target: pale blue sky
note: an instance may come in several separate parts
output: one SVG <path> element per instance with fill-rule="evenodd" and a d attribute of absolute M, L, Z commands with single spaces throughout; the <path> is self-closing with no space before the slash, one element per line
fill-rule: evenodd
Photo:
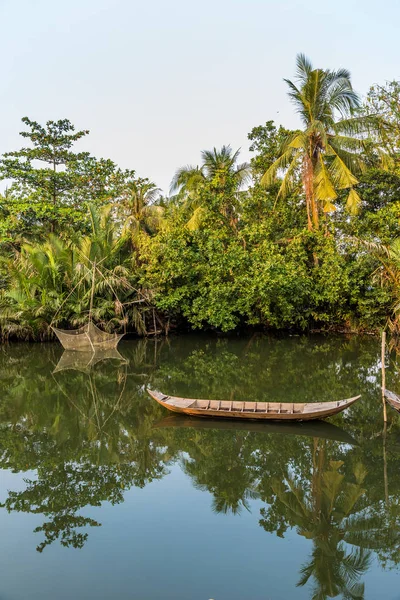
<path fill-rule="evenodd" d="M 176 168 L 187 163 L 199 163 L 201 150 L 230 143 L 235 148 L 242 147 L 242 159 L 249 158 L 247 132 L 271 118 L 289 127 L 298 123 L 286 95 L 283 77 L 293 77 L 296 53 L 305 52 L 316 66 L 327 68 L 347 67 L 351 71 L 355 88 L 364 95 L 371 84 L 400 77 L 400 48 L 398 40 L 400 5 L 399 0 L 336 0 L 332 1 L 310 0 L 205 0 L 198 2 L 187 0 L 0 0 L 2 72 L 1 76 L 0 153 L 22 146 L 20 117 L 25 116 L 43 122 L 49 119 L 68 118 L 79 128 L 90 128 L 91 134 L 80 146 L 96 155 L 111 158 L 121 166 L 135 169 L 139 175 L 149 177 L 166 191 Z"/>

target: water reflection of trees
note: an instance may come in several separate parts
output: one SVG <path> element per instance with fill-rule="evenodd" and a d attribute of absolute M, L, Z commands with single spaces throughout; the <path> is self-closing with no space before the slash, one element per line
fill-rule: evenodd
<path fill-rule="evenodd" d="M 374 551 L 384 566 L 399 563 L 399 483 L 397 475 L 400 456 L 398 417 L 392 414 L 386 441 L 386 470 L 384 474 L 382 453 L 384 442 L 381 430 L 381 407 L 375 379 L 379 349 L 370 341 L 322 340 L 312 344 L 303 340 L 263 340 L 258 338 L 242 341 L 181 338 L 170 343 L 139 342 L 122 348 L 130 366 L 110 361 L 95 365 L 89 373 L 73 371 L 51 375 L 60 353 L 57 347 L 45 346 L 38 351 L 18 346 L 0 354 L 0 376 L 5 386 L 0 401 L 0 467 L 16 472 L 37 471 L 37 478 L 27 480 L 23 492 L 10 492 L 3 505 L 9 510 L 44 514 L 44 523 L 35 530 L 44 536 L 39 551 L 57 539 L 63 544 L 81 548 L 88 534 L 87 527 L 100 524 L 80 513 L 84 507 L 123 502 L 125 490 L 165 476 L 172 461 L 178 461 L 197 488 L 211 493 L 213 510 L 222 513 L 251 509 L 253 499 L 263 502 L 260 525 L 267 531 L 283 537 L 289 527 L 313 543 L 309 560 L 303 567 L 299 584 L 313 583 L 314 598 L 364 598 L 362 579 Z M 174 421 L 175 426 L 161 426 L 166 413 L 148 398 L 144 388 L 147 383 L 171 393 L 220 398 L 267 398 L 269 394 L 282 401 L 340 398 L 362 391 L 362 403 L 333 421 L 347 431 L 319 429 L 307 436 L 302 429 L 257 429 L 247 425 L 226 427 Z"/>
<path fill-rule="evenodd" d="M 157 409 L 148 399 L 142 386 L 136 384 L 136 372 L 128 373 L 126 364 L 111 362 L 98 364 L 88 373 L 76 370 L 53 374 L 49 366 L 58 362 L 53 348 L 49 346 L 36 357 L 33 364 L 24 353 L 13 352 L 10 360 L 1 365 L 1 375 L 6 384 L 5 393 L 0 402 L 0 466 L 16 472 L 37 470 L 37 479 L 25 479 L 26 487 L 22 492 L 10 492 L 3 506 L 8 510 L 43 514 L 47 520 L 34 531 L 44 533 L 44 541 L 37 546 L 39 551 L 58 538 L 63 545 L 82 546 L 88 534 L 77 532 L 78 527 L 100 525 L 96 521 L 78 514 L 85 506 L 99 506 L 103 500 L 115 504 L 123 501 L 124 490 L 133 486 L 144 487 L 148 482 L 161 477 L 166 473 L 166 454 L 164 449 L 152 439 L 150 433 Z M 148 370 L 154 369 L 154 364 L 141 363 L 136 356 L 138 366 Z"/>
<path fill-rule="evenodd" d="M 288 471 L 283 479 L 273 479 L 270 485 L 274 496 L 270 507 L 261 509 L 262 517 L 260 523 L 266 531 L 275 532 L 282 537 L 287 527 L 295 527 L 298 534 L 314 542 L 309 561 L 302 568 L 298 585 L 303 586 L 312 578 L 314 582 L 313 587 L 313 599 L 333 598 L 339 596 L 351 599 L 364 599 L 364 585 L 358 580 L 370 565 L 371 557 L 369 546 L 364 543 L 374 539 L 377 529 L 383 525 L 383 519 L 373 518 L 365 514 L 359 501 L 366 491 L 363 485 L 367 474 L 362 463 L 355 464 L 351 480 L 341 471 L 344 463 L 338 460 L 330 460 L 326 442 L 315 442 L 313 457 L 313 470 L 310 480 L 306 482 L 299 480 Z"/>

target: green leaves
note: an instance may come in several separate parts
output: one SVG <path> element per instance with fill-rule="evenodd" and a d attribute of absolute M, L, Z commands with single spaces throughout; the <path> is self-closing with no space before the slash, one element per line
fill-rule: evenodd
<path fill-rule="evenodd" d="M 92 205 L 90 211 L 91 233 L 85 236 L 76 236 L 75 240 L 66 242 L 51 233 L 43 243 L 24 243 L 19 251 L 7 261 L 9 284 L 0 297 L 0 325 L 3 338 L 15 334 L 17 325 L 21 336 L 44 340 L 52 336 L 50 325 L 54 323 L 63 326 L 77 326 L 86 322 L 89 308 L 93 273 L 95 268 L 95 291 L 93 313 L 95 320 L 101 323 L 105 329 L 122 329 L 131 319 L 140 333 L 144 333 L 146 326 L 140 313 L 148 309 L 149 303 L 144 294 L 137 289 L 138 277 L 135 271 L 128 234 L 121 235 L 113 219 L 111 208 L 107 207 L 100 212 Z M 139 304 L 142 309 L 138 314 Z"/>
<path fill-rule="evenodd" d="M 380 133 L 380 120 L 375 116 L 354 114 L 355 109 L 360 109 L 360 98 L 353 90 L 349 73 L 345 68 L 334 71 L 313 68 L 311 62 L 301 53 L 296 60 L 298 85 L 287 79 L 284 80 L 289 88 L 288 94 L 301 118 L 304 127 L 303 132 L 289 136 L 282 145 L 279 155 L 266 171 L 261 179 L 261 184 L 267 187 L 272 185 L 277 177 L 281 177 L 282 182 L 277 196 L 285 199 L 295 186 L 300 172 L 306 199 L 306 206 L 309 229 L 319 227 L 319 213 L 321 209 L 326 214 L 337 210 L 333 201 L 338 198 L 338 190 L 351 188 L 346 207 L 354 214 L 360 203 L 359 197 L 353 188 L 358 182 L 355 172 L 363 169 L 361 153 L 364 149 L 364 137 L 373 133 L 378 137 Z"/>
<path fill-rule="evenodd" d="M 48 121 L 44 127 L 26 117 L 21 120 L 28 126 L 30 130 L 21 132 L 21 136 L 29 139 L 33 146 L 27 148 L 23 148 L 18 151 L 6 153 L 1 160 L 0 171 L 2 178 L 13 180 L 19 184 L 26 185 L 33 191 L 39 191 L 49 200 L 56 204 L 58 197 L 63 193 L 73 187 L 73 182 L 66 171 L 57 171 L 58 167 L 62 166 L 66 167 L 73 161 L 85 160 L 87 153 L 71 153 L 71 148 L 74 143 L 89 133 L 87 130 L 74 133 L 74 126 L 68 120 Z M 34 161 L 44 162 L 48 165 L 41 168 L 35 168 Z"/>
<path fill-rule="evenodd" d="M 30 141 L 32 145 L 4 154 L 0 162 L 0 179 L 6 179 L 12 182 L 3 204 L 8 221 L 0 234 L 0 239 L 13 240 L 18 234 L 36 238 L 49 232 L 58 232 L 63 233 L 67 230 L 87 231 L 87 202 L 94 202 L 99 206 L 116 199 L 120 196 L 127 182 L 133 178 L 134 172 L 130 170 L 122 171 L 110 160 L 93 158 L 88 152 L 77 152 L 73 150 L 74 144 L 90 132 L 86 130 L 75 132 L 75 128 L 69 120 L 49 121 L 43 126 L 25 117 L 21 120 L 28 126 L 29 130 L 20 134 Z"/>
<path fill-rule="evenodd" d="M 361 199 L 356 190 L 352 188 L 349 193 L 346 205 L 348 209 L 351 214 L 357 214 L 358 211 L 361 204 Z"/>
<path fill-rule="evenodd" d="M 400 234 L 399 184 L 397 180 L 398 142 L 389 143 L 398 126 L 398 85 L 372 90 L 366 105 L 361 109 L 347 70 L 316 69 L 304 55 L 297 56 L 295 81 L 286 80 L 290 97 L 303 122 L 302 131 L 290 131 L 269 121 L 250 132 L 252 164 L 239 163 L 239 152 L 227 145 L 202 152 L 200 166 L 185 165 L 176 171 L 171 187 L 172 198 L 161 197 L 159 188 L 147 178 L 136 177 L 133 170 L 121 170 L 109 159 L 98 159 L 85 152 L 78 152 L 75 146 L 89 131 L 76 131 L 70 120 L 48 121 L 44 126 L 25 117 L 27 147 L 5 154 L 0 163 L 0 176 L 13 182 L 0 201 L 0 311 L 3 334 L 44 339 L 54 314 L 69 327 L 85 321 L 87 314 L 87 293 L 92 261 L 102 262 L 101 277 L 96 286 L 96 318 L 110 328 L 130 325 L 142 333 L 162 320 L 155 307 L 178 325 L 229 330 L 245 325 L 282 328 L 377 326 L 400 305 L 395 285 L 381 287 L 371 276 L 377 266 L 376 258 L 355 253 L 347 244 L 348 234 L 387 244 Z M 112 286 L 123 301 L 116 301 L 108 286 Z"/>

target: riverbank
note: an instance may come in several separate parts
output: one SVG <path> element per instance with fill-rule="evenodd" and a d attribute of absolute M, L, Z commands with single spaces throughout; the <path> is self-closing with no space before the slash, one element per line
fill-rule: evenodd
<path fill-rule="evenodd" d="M 187 326 L 175 327 L 168 327 L 168 331 L 157 330 L 155 335 L 153 331 L 140 335 L 136 332 L 128 330 L 125 334 L 123 329 L 117 328 L 110 328 L 108 323 L 97 323 L 97 325 L 105 331 L 111 333 L 124 334 L 124 340 L 156 339 L 195 335 L 212 336 L 218 338 L 237 338 L 239 337 L 248 338 L 259 335 L 281 337 L 322 335 L 326 337 L 333 336 L 363 336 L 380 337 L 382 329 L 369 330 L 364 328 L 356 329 L 348 327 L 311 328 L 306 331 L 290 329 L 280 329 L 253 327 L 241 327 L 232 331 L 222 331 L 210 328 L 202 330 L 197 329 L 193 330 Z M 14 335 L 8 333 L 2 336 L 0 331 L 0 343 L 5 344 L 22 342 L 35 344 L 40 343 L 51 343 L 58 342 L 57 336 L 48 327 L 46 334 L 42 334 L 39 338 L 32 334 L 28 331 Z M 63 329 L 74 331 L 74 327 L 68 327 L 68 324 L 63 324 Z"/>

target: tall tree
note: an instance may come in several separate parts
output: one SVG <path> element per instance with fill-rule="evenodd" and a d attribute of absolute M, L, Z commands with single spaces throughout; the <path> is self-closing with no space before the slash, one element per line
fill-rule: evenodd
<path fill-rule="evenodd" d="M 334 202 L 340 190 L 348 189 L 347 208 L 352 212 L 356 212 L 360 203 L 360 198 L 354 187 L 358 184 L 357 174 L 363 170 L 362 154 L 365 146 L 364 135 L 377 127 L 377 120 L 374 115 L 362 115 L 354 112 L 361 106 L 358 94 L 353 90 L 349 71 L 343 68 L 336 71 L 315 69 L 305 55 L 299 54 L 297 58 L 296 84 L 285 78 L 289 90 L 288 95 L 294 104 L 303 126 L 302 131 L 290 133 L 281 145 L 279 156 L 267 170 L 261 180 L 262 184 L 269 186 L 274 182 L 278 173 L 284 172 L 278 194 L 281 198 L 287 196 L 300 179 L 304 190 L 309 230 L 319 228 L 319 215 L 321 210 L 327 213 L 335 210 Z"/>
<path fill-rule="evenodd" d="M 223 187 L 226 181 L 227 175 L 232 175 L 236 183 L 237 190 L 241 189 L 244 184 L 249 181 L 250 175 L 250 167 L 248 163 L 236 164 L 241 150 L 233 152 L 230 146 L 224 146 L 218 151 L 214 146 L 213 150 L 205 150 L 201 152 L 202 162 L 201 166 L 186 165 L 177 170 L 172 181 L 170 191 L 174 193 L 181 190 L 188 195 L 196 193 L 203 183 L 214 180 L 218 177 L 219 183 L 219 187 Z"/>
<path fill-rule="evenodd" d="M 19 188 L 38 193 L 41 197 L 49 199 L 56 205 L 60 195 L 74 186 L 74 181 L 66 169 L 71 163 L 81 160 L 86 157 L 88 153 L 76 153 L 72 151 L 72 146 L 80 139 L 88 134 L 88 130 L 75 131 L 74 125 L 68 120 L 48 121 L 44 127 L 37 122 L 25 117 L 21 121 L 28 126 L 29 131 L 23 131 L 19 134 L 31 142 L 31 147 L 24 147 L 17 151 L 9 152 L 4 154 L 0 165 L 0 172 L 3 179 L 12 179 Z M 35 168 L 35 160 L 45 165 L 40 168 Z"/>
<path fill-rule="evenodd" d="M 384 119 L 386 126 L 383 131 L 382 142 L 386 150 L 394 159 L 394 165 L 399 169 L 400 153 L 400 82 L 395 80 L 382 85 L 373 85 L 370 89 L 363 107 L 367 114 L 380 114 Z"/>
<path fill-rule="evenodd" d="M 255 153 L 251 160 L 251 165 L 253 173 L 259 178 L 263 175 L 268 168 L 278 159 L 281 145 L 289 134 L 293 132 L 280 125 L 278 129 L 273 120 L 269 120 L 263 125 L 254 127 L 248 135 L 248 139 L 252 142 L 248 150 Z"/>
<path fill-rule="evenodd" d="M 4 212 L 4 219 L 0 233 L 0 239 L 15 241 L 20 236 L 36 237 L 49 230 L 62 232 L 71 227 L 87 231 L 90 226 L 86 218 L 88 201 L 101 205 L 119 196 L 125 187 L 126 183 L 134 177 L 134 172 L 130 170 L 120 170 L 110 159 L 96 159 L 87 152 L 75 152 L 73 145 L 90 132 L 88 130 L 76 131 L 74 125 L 68 120 L 48 121 L 44 126 L 25 117 L 21 120 L 28 127 L 28 131 L 22 131 L 21 136 L 29 140 L 30 145 L 19 150 L 5 153 L 0 161 L 0 179 L 12 180 L 8 195 L 1 204 Z"/>
<path fill-rule="evenodd" d="M 160 223 L 163 215 L 163 208 L 156 203 L 160 195 L 160 189 L 152 182 L 147 178 L 137 178 L 129 181 L 125 186 L 121 194 L 116 203 L 117 212 L 126 229 L 130 231 L 134 241 L 141 230 L 149 234 L 154 231 Z"/>
<path fill-rule="evenodd" d="M 246 183 L 250 181 L 251 175 L 250 165 L 246 162 L 238 164 L 240 149 L 233 152 L 231 147 L 223 145 L 221 149 L 205 150 L 201 152 L 202 162 L 201 166 L 187 165 L 178 169 L 175 174 L 171 184 L 170 193 L 180 192 L 193 210 L 193 216 L 189 222 L 190 226 L 196 227 L 204 204 L 201 193 L 207 185 L 214 196 L 220 197 L 220 212 L 226 217 L 231 219 L 233 214 L 235 201 Z"/>

